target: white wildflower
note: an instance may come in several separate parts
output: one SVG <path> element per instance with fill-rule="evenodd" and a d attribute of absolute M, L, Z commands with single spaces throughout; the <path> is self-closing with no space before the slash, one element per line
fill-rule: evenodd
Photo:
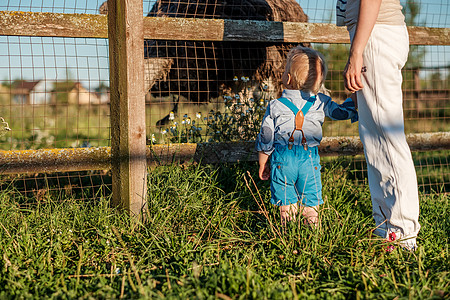
<path fill-rule="evenodd" d="M 196 118 L 201 119 L 202 115 L 201 116 L 201 112 L 197 112 L 196 117 Z"/>
<path fill-rule="evenodd" d="M 191 124 L 191 119 L 189 118 L 186 119 L 186 124 L 189 124 L 187 125 Z"/>
<path fill-rule="evenodd" d="M 9 127 L 8 123 L 1 117 L 0 118 L 1 123 L 0 132 L 0 137 L 5 135 L 8 131 L 12 131 L 11 130 Z"/>
<path fill-rule="evenodd" d="M 163 130 L 162 133 L 163 135 L 167 134 L 167 130 Z"/>
<path fill-rule="evenodd" d="M 154 144 L 156 142 L 156 138 L 154 134 L 153 133 L 151 139 Z"/>
<path fill-rule="evenodd" d="M 169 120 L 174 120 L 175 119 L 175 115 L 173 111 L 172 110 L 169 114 Z"/>

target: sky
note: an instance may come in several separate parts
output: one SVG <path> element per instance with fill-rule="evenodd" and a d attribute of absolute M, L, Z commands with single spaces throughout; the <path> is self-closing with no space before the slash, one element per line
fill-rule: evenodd
<path fill-rule="evenodd" d="M 28 80 L 63 80 L 67 78 L 82 82 L 85 87 L 92 90 L 102 82 L 107 84 L 109 76 L 108 62 L 108 43 L 106 39 L 27 37 L 0 36 L 0 81 L 10 80 L 21 78 Z M 96 13 L 103 0 L 0 0 L 0 10 L 11 10 L 64 13 Z M 430 27 L 450 27 L 450 5 L 449 0 L 419 0 L 421 7 L 419 18 L 419 22 Z M 334 12 L 335 0 L 298 0 L 308 17 L 310 22 L 317 22 L 334 23 Z M 442 66 L 450 64 L 450 46 L 427 46 L 424 66 Z M 144 14 L 150 10 L 154 2 L 149 0 L 143 0 Z M 407 0 L 401 0 L 402 5 Z"/>

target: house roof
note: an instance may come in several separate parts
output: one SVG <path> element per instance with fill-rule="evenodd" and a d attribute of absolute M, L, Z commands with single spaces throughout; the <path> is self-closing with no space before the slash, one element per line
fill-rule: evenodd
<path fill-rule="evenodd" d="M 75 88 L 80 89 L 82 86 L 80 82 L 68 81 L 62 81 L 58 82 L 55 82 L 54 85 L 53 92 L 68 92 Z"/>
<path fill-rule="evenodd" d="M 15 90 L 30 91 L 40 82 L 40 80 L 36 81 L 30 81 L 21 80 L 13 82 L 11 88 Z"/>

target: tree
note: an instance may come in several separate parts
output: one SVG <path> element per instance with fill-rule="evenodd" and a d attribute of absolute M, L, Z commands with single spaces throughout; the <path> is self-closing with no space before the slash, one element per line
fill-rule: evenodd
<path fill-rule="evenodd" d="M 440 90 L 444 88 L 444 83 L 441 72 L 437 71 L 434 71 L 430 76 L 430 81 L 431 89 L 436 90 Z"/>
<path fill-rule="evenodd" d="M 344 82 L 342 74 L 347 62 L 349 50 L 349 44 L 330 44 L 328 45 L 318 45 L 313 48 L 321 52 L 324 56 L 328 66 L 328 72 L 325 83 L 326 88 L 328 88 L 336 99 L 345 97 Z"/>
<path fill-rule="evenodd" d="M 424 58 L 426 54 L 426 49 L 422 46 L 414 45 L 410 45 L 408 60 L 405 66 L 404 77 L 404 89 L 411 89 L 411 90 L 415 88 L 414 74 L 415 70 L 420 69 L 423 65 Z M 426 26 L 425 22 L 418 21 L 418 17 L 420 12 L 420 3 L 416 0 L 408 0 L 403 8 L 403 13 L 405 16 L 405 22 L 407 26 Z"/>

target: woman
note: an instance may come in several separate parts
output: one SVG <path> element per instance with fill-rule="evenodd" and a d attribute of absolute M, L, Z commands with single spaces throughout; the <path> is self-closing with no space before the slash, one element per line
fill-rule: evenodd
<path fill-rule="evenodd" d="M 338 25 L 346 25 L 350 35 L 351 45 L 348 61 L 343 74 L 346 88 L 352 92 L 357 92 L 359 119 L 359 131 L 365 154 L 368 170 L 369 187 L 371 192 L 374 219 L 376 224 L 375 234 L 392 241 L 397 240 L 402 247 L 413 251 L 416 247 L 416 237 L 420 229 L 419 218 L 419 204 L 416 174 L 409 147 L 405 138 L 402 104 L 402 79 L 401 70 L 407 60 L 409 48 L 409 38 L 399 0 L 337 0 L 337 17 Z"/>

